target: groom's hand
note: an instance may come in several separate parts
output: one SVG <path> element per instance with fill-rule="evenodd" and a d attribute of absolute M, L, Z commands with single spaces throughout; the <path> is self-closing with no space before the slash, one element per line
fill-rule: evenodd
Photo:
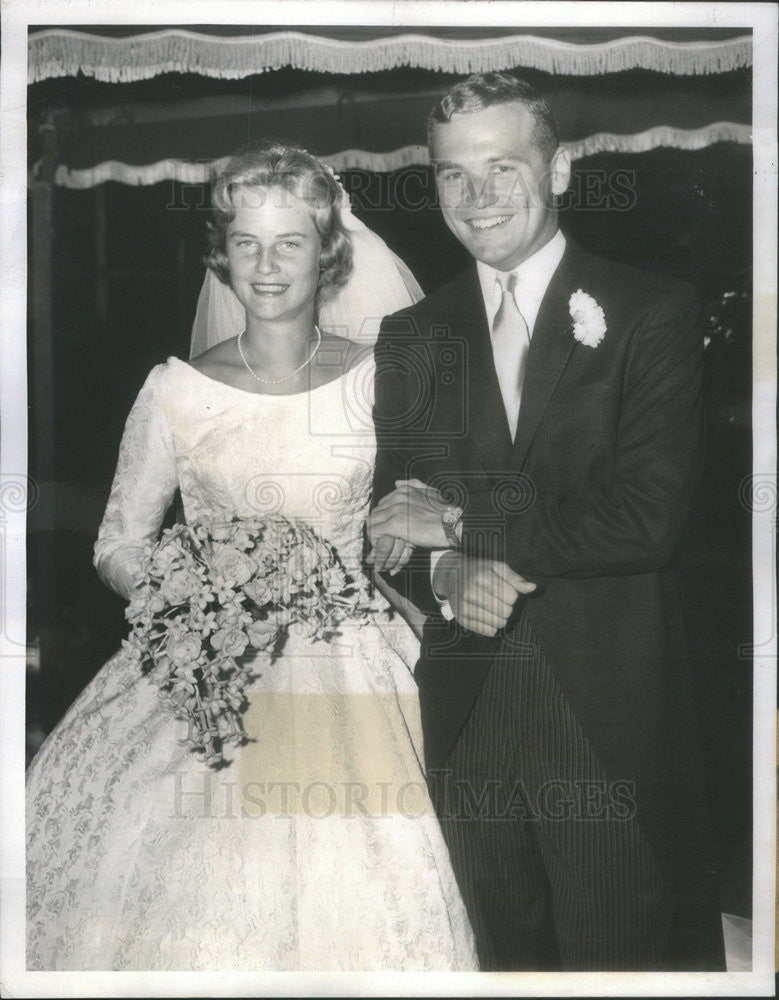
<path fill-rule="evenodd" d="M 440 558 L 434 574 L 433 587 L 437 595 L 448 600 L 455 618 L 463 627 L 484 636 L 494 636 L 506 625 L 519 595 L 530 594 L 537 586 L 518 574 L 503 562 L 469 557 L 460 552 L 447 552 Z"/>
<path fill-rule="evenodd" d="M 367 522 L 368 538 L 374 547 L 382 536 L 400 540 L 410 546 L 419 546 L 431 549 L 449 549 L 451 545 L 444 532 L 441 517 L 447 505 L 438 490 L 427 486 L 418 480 L 398 480 L 394 491 L 383 498 L 369 515 Z"/>

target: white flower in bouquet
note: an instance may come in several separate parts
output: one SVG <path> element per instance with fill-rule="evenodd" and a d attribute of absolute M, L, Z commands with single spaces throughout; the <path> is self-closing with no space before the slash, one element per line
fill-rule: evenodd
<path fill-rule="evenodd" d="M 161 581 L 158 593 L 160 599 L 171 605 L 181 604 L 196 596 L 201 591 L 201 583 L 191 570 L 177 567 L 171 570 Z"/>
<path fill-rule="evenodd" d="M 278 625 L 269 620 L 257 620 L 248 625 L 246 632 L 250 645 L 259 650 L 264 650 L 275 641 L 278 635 Z"/>
<path fill-rule="evenodd" d="M 250 643 L 244 630 L 237 626 L 228 626 L 213 633 L 210 638 L 210 643 L 212 647 L 226 657 L 241 657 Z"/>
<path fill-rule="evenodd" d="M 180 635 L 170 635 L 167 644 L 167 655 L 173 665 L 183 668 L 197 660 L 201 654 L 202 646 L 202 640 L 193 632 L 184 632 Z"/>
<path fill-rule="evenodd" d="M 257 565 L 236 546 L 225 544 L 216 550 L 211 561 L 210 568 L 212 577 L 221 580 L 229 586 L 234 588 L 241 587 L 249 581 L 257 570 Z"/>

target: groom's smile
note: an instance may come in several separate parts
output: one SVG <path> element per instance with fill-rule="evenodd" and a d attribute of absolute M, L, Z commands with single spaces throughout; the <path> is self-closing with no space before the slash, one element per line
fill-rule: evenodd
<path fill-rule="evenodd" d="M 509 214 L 494 217 L 480 218 L 474 218 L 469 220 L 469 224 L 478 231 L 483 231 L 495 229 L 506 224 L 510 220 L 512 216 Z"/>

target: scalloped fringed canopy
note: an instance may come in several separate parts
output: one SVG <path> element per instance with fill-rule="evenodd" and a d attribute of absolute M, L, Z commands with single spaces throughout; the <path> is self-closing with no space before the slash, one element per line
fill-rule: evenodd
<path fill-rule="evenodd" d="M 132 82 L 172 72 L 189 72 L 222 79 L 238 79 L 284 67 L 322 73 L 355 74 L 409 67 L 461 74 L 503 70 L 520 67 L 558 74 L 595 75 L 641 69 L 673 74 L 694 75 L 728 72 L 751 65 L 752 49 L 750 35 L 720 39 L 675 41 L 646 35 L 620 37 L 596 42 L 575 42 L 523 33 L 506 37 L 448 38 L 418 32 L 355 40 L 297 31 L 280 31 L 242 35 L 238 26 L 233 34 L 225 36 L 174 28 L 123 37 L 108 37 L 71 29 L 58 28 L 32 33 L 29 39 L 29 82 L 80 73 L 108 82 Z"/>
<path fill-rule="evenodd" d="M 314 151 L 337 170 L 357 169 L 384 172 L 428 164 L 424 125 L 427 111 L 457 76 L 470 71 L 511 69 L 524 73 L 550 100 L 574 160 L 604 152 L 641 153 L 664 145 L 694 151 L 718 142 L 751 143 L 751 36 L 735 30 L 650 29 L 641 37 L 610 29 L 511 30 L 507 29 L 432 29 L 413 34 L 385 28 L 329 27 L 289 31 L 239 26 L 150 29 L 112 27 L 84 29 L 34 28 L 29 33 L 29 73 L 33 92 L 45 93 L 51 116 L 59 128 L 58 185 L 85 189 L 109 180 L 136 186 L 172 180 L 190 184 L 205 183 L 224 158 L 248 140 L 265 136 L 292 140 Z"/>

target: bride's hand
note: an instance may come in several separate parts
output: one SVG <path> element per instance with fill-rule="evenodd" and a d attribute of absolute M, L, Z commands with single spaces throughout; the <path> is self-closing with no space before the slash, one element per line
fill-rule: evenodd
<path fill-rule="evenodd" d="M 377 538 L 371 551 L 366 558 L 366 562 L 373 565 L 377 572 L 388 572 L 393 576 L 408 563 L 414 547 L 404 540 L 387 535 L 383 535 Z"/>
<path fill-rule="evenodd" d="M 441 518 L 447 505 L 438 490 L 427 486 L 418 480 L 398 480 L 394 491 L 383 498 L 369 515 L 367 523 L 368 537 L 374 547 L 379 537 L 386 536 L 403 540 L 411 546 L 420 546 L 431 549 L 451 548 L 451 544 L 445 535 Z"/>

